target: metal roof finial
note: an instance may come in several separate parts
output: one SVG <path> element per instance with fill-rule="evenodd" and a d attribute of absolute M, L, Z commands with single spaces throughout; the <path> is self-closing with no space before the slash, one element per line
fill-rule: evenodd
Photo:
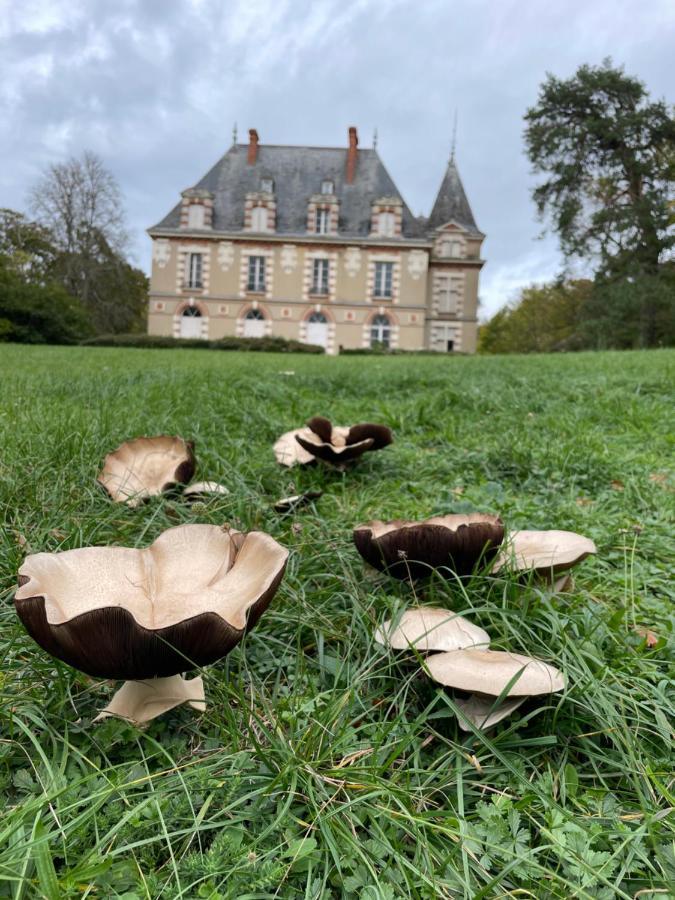
<path fill-rule="evenodd" d="M 377 127 L 374 128 L 373 139 L 373 150 L 377 149 L 378 139 L 378 132 Z"/>
<path fill-rule="evenodd" d="M 454 116 L 452 139 L 451 147 L 450 162 L 453 163 L 455 159 L 456 144 L 457 132 L 457 109 L 455 107 Z"/>
<path fill-rule="evenodd" d="M 237 123 L 235 122 L 233 126 L 232 135 L 233 144 L 237 143 L 238 134 L 237 129 Z"/>

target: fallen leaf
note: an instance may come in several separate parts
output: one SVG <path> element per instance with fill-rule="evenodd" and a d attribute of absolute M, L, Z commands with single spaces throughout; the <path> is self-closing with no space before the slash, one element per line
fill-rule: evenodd
<path fill-rule="evenodd" d="M 586 506 L 590 505 L 594 502 L 591 498 L 583 497 L 578 497 L 576 500 L 576 504 L 579 506 Z"/>
<path fill-rule="evenodd" d="M 613 480 L 611 483 L 611 488 L 616 491 L 623 491 L 625 488 L 624 483 L 619 480 Z"/>

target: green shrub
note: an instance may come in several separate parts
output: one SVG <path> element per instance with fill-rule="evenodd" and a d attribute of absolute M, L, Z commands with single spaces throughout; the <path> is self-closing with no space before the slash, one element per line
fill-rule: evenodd
<path fill-rule="evenodd" d="M 16 272 L 0 262 L 0 341 L 23 343 L 75 344 L 91 333 L 91 327 L 88 316 L 79 302 L 58 285 L 25 282 Z"/>
<path fill-rule="evenodd" d="M 320 354 L 325 352 L 323 347 L 278 337 L 244 338 L 228 336 L 218 340 L 186 339 L 159 335 L 137 334 L 108 334 L 86 339 L 80 343 L 87 346 L 106 346 L 152 348 L 167 348 L 269 352 L 290 352 Z"/>

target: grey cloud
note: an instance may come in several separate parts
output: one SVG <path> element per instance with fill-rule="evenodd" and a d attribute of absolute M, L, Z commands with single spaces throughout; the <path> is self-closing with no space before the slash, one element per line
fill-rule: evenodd
<path fill-rule="evenodd" d="M 118 178 L 125 194 L 136 262 L 148 269 L 151 249 L 143 230 L 168 212 L 182 189 L 195 182 L 230 145 L 232 123 L 238 120 L 241 138 L 250 125 L 258 128 L 263 142 L 345 145 L 347 125 L 358 125 L 361 143 L 369 146 L 374 125 L 379 128 L 381 156 L 413 211 L 428 213 L 447 162 L 455 107 L 459 114 L 457 161 L 479 225 L 487 234 L 481 292 L 485 311 L 495 310 L 523 284 L 552 276 L 561 266 L 554 239 L 536 240 L 541 228 L 529 197 L 533 181 L 523 154 L 522 119 L 548 69 L 565 77 L 583 62 L 599 63 L 607 54 L 643 79 L 655 96 L 672 96 L 671 61 L 675 21 L 675 6 L 668 0 L 597 0 L 592 4 L 575 0 L 546 4 L 533 0 L 426 0 L 422 3 L 409 0 L 316 0 L 311 5 L 284 0 L 200 0 L 120 0 L 114 4 L 82 1 L 32 0 L 11 6 L 0 27 L 0 114 L 3 122 L 0 146 L 0 204 L 24 209 L 29 188 L 47 163 L 90 148 L 99 153 Z"/>

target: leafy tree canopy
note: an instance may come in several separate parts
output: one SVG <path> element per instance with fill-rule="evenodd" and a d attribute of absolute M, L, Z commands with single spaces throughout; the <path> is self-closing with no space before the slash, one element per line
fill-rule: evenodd
<path fill-rule="evenodd" d="M 549 75 L 541 87 L 537 104 L 526 112 L 526 150 L 535 172 L 545 177 L 532 192 L 540 215 L 550 215 L 565 256 L 597 260 L 599 271 L 605 275 L 655 273 L 675 242 L 673 227 L 675 171 L 675 120 L 671 109 L 662 101 L 651 101 L 644 85 L 607 60 L 599 67 L 584 65 L 568 80 Z"/>

